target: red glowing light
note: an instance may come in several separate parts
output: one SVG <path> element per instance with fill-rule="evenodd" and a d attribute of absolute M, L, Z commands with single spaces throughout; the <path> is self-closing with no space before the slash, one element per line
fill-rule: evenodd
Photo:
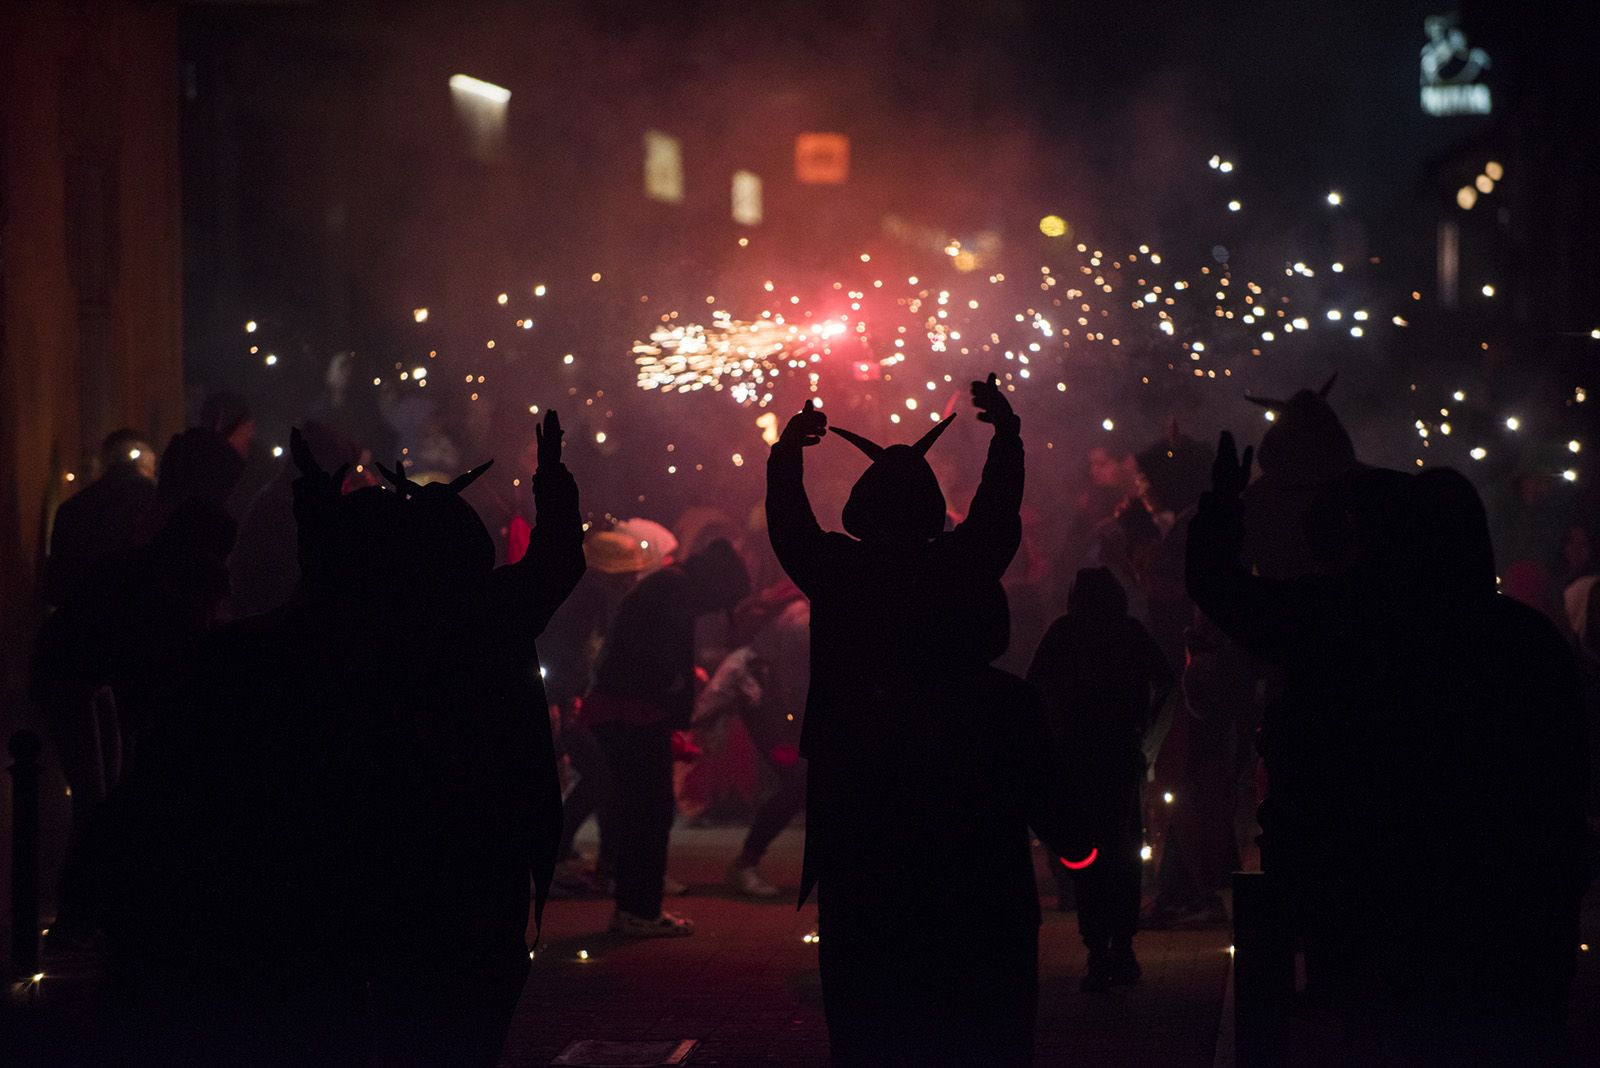
<path fill-rule="evenodd" d="M 1094 846 L 1083 860 L 1077 861 L 1073 861 L 1069 860 L 1064 857 L 1058 858 L 1063 866 L 1071 870 L 1081 870 L 1086 868 L 1092 864 L 1096 859 L 1098 854 L 1098 848 Z"/>

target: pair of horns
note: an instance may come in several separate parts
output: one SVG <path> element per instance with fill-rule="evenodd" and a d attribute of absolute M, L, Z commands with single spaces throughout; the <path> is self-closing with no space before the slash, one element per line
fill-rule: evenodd
<path fill-rule="evenodd" d="M 838 435 L 853 445 L 875 462 L 887 452 L 884 447 L 856 433 L 835 426 L 829 428 L 831 432 Z M 952 414 L 935 425 L 910 447 L 919 457 L 924 457 L 956 416 Z"/>
<path fill-rule="evenodd" d="M 1288 402 L 1282 400 L 1252 396 L 1247 394 L 1244 398 L 1249 402 L 1270 410 L 1280 410 L 1286 407 Z M 1327 380 L 1317 392 L 1318 399 L 1326 400 L 1338 378 L 1337 371 Z"/>
<path fill-rule="evenodd" d="M 393 470 L 385 467 L 381 464 L 375 464 L 382 475 L 404 496 L 415 496 L 421 491 L 421 485 L 410 480 L 405 473 L 403 459 L 397 459 Z M 474 482 L 491 467 L 494 461 L 490 459 L 458 476 L 448 484 L 449 491 L 459 494 Z"/>

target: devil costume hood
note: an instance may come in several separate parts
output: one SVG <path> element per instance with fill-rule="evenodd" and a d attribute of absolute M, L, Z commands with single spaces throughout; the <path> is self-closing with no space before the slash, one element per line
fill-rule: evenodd
<path fill-rule="evenodd" d="M 441 902 L 456 896 L 461 910 L 491 911 L 510 924 L 520 905 L 525 923 L 528 877 L 534 882 L 536 923 L 551 883 L 561 818 L 559 785 L 552 743 L 534 642 L 584 572 L 583 533 L 576 484 L 563 464 L 541 466 L 533 478 L 537 517 L 527 553 L 516 564 L 495 568 L 493 542 L 477 513 L 460 494 L 491 466 L 487 462 L 446 483 L 415 484 L 400 465 L 382 470 L 394 491 L 372 487 L 341 496 L 340 477 L 323 474 L 296 439 L 302 476 L 294 485 L 306 611 L 340 615 L 416 656 L 393 691 L 394 734 L 382 743 L 394 762 L 396 803 L 425 826 L 407 831 L 430 846 L 412 866 L 415 880 L 434 884 Z M 463 912 L 461 923 L 481 925 Z M 492 887 L 496 901 L 481 900 Z"/>
<path fill-rule="evenodd" d="M 1267 410 L 1274 418 L 1258 445 L 1257 460 L 1261 474 L 1243 493 L 1247 522 L 1246 556 L 1261 574 L 1271 577 L 1289 577 L 1308 573 L 1315 567 L 1317 553 L 1306 537 L 1307 518 L 1329 490 L 1363 468 L 1356 457 L 1352 439 L 1327 400 L 1339 376 L 1333 375 L 1318 389 L 1302 389 L 1286 400 L 1247 395 L 1246 400 Z"/>
<path fill-rule="evenodd" d="M 950 421 L 945 420 L 914 444 L 882 446 L 851 432 L 829 428 L 871 458 L 843 509 L 844 533 L 822 531 L 805 496 L 801 435 L 774 444 L 768 463 L 767 525 L 778 561 L 811 603 L 811 675 L 800 745 L 807 762 L 806 842 L 800 901 L 820 882 L 818 922 L 829 940 L 821 975 L 833 1053 L 839 1061 L 936 1063 L 959 1046 L 988 1050 L 1031 1047 L 1039 917 L 1029 827 L 1066 852 L 1052 789 L 1048 730 L 1040 698 L 1023 681 L 989 666 L 1008 643 L 1008 617 L 1001 578 L 1020 544 L 1024 459 L 1017 421 L 1008 410 L 990 411 L 996 427 L 979 487 L 963 522 L 944 531 L 944 499 L 925 454 Z M 1015 1018 L 990 1026 L 982 1009 L 950 1014 L 947 1006 L 978 998 L 1019 1008 Z M 904 888 L 934 871 L 941 893 L 906 897 Z M 926 936 L 952 914 L 963 918 L 948 938 Z"/>
<path fill-rule="evenodd" d="M 822 531 L 813 513 L 803 483 L 802 449 L 798 442 L 781 440 L 770 451 L 766 505 L 770 537 L 779 562 L 812 604 L 811 680 L 801 746 L 814 771 L 803 894 L 831 862 L 832 819 L 854 781 L 869 782 L 880 773 L 892 780 L 911 746 L 932 743 L 938 721 L 985 715 L 980 707 L 998 692 L 989 663 L 1004 652 L 1009 640 L 1009 618 L 1001 578 L 1020 544 L 1024 450 L 1015 420 L 995 429 L 979 486 L 963 523 L 944 531 L 945 500 L 925 455 L 952 420 L 946 418 L 915 443 L 883 446 L 851 431 L 829 428 L 873 460 L 852 489 L 842 516 L 846 533 Z M 957 692 L 966 693 L 964 711 L 946 716 Z M 910 803 L 904 798 L 883 803 L 889 808 Z"/>

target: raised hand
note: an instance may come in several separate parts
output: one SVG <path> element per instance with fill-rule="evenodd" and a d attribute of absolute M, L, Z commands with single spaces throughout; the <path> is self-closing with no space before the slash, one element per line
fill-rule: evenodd
<path fill-rule="evenodd" d="M 553 467 L 561 463 L 563 431 L 560 424 L 558 414 L 553 408 L 546 412 L 542 424 L 536 424 L 535 429 L 537 448 L 537 464 L 541 469 L 547 465 Z"/>
<path fill-rule="evenodd" d="M 1015 430 L 1020 426 L 1020 421 L 1013 411 L 1001 388 L 996 374 L 991 372 L 986 381 L 972 381 L 971 388 L 973 402 L 980 411 L 979 420 L 993 425 L 998 429 Z"/>
<path fill-rule="evenodd" d="M 1251 476 L 1254 450 L 1253 446 L 1246 446 L 1242 457 L 1238 454 L 1235 440 L 1230 432 L 1222 431 L 1212 470 L 1212 491 L 1219 496 L 1233 498 L 1241 494 L 1248 484 Z"/>
<path fill-rule="evenodd" d="M 827 420 L 825 414 L 816 408 L 815 403 L 808 399 L 803 409 L 789 420 L 782 433 L 781 440 L 785 442 L 797 443 L 802 447 L 809 447 L 817 444 L 826 433 Z"/>

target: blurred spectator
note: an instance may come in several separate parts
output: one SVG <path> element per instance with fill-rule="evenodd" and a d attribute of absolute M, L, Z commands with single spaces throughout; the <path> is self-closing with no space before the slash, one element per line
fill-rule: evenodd
<path fill-rule="evenodd" d="M 140 432 L 131 429 L 120 429 L 105 437 L 98 456 L 99 478 L 62 503 L 55 516 L 44 574 L 46 603 L 56 607 L 68 599 L 98 561 L 136 547 L 140 534 L 148 530 L 147 513 L 153 509 L 156 497 L 156 453 Z"/>

